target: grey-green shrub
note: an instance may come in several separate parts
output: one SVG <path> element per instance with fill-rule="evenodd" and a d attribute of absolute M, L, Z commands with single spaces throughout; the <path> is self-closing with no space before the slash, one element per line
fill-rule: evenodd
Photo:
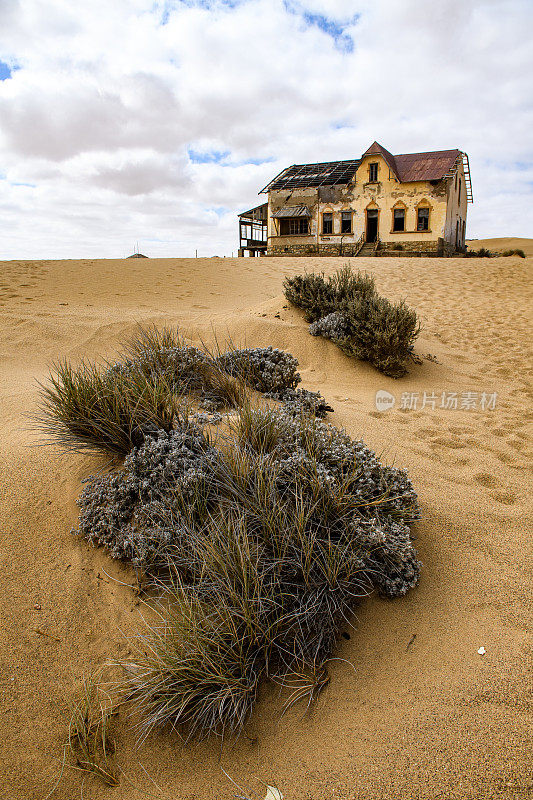
<path fill-rule="evenodd" d="M 349 268 L 345 268 L 326 280 L 321 276 L 298 276 L 284 280 L 286 298 L 304 310 L 307 319 L 311 320 L 310 335 L 323 336 L 333 341 L 348 355 L 369 362 L 382 372 L 392 377 L 400 377 L 407 372 L 407 365 L 413 355 L 414 343 L 420 330 L 417 314 L 402 301 L 394 303 L 382 297 L 376 292 L 373 278 L 365 274 L 352 274 Z"/>
<path fill-rule="evenodd" d="M 370 296 L 376 293 L 374 280 L 371 275 L 360 273 L 353 274 L 349 267 L 345 267 L 326 279 L 324 274 L 307 274 L 290 278 L 286 277 L 284 281 L 285 296 L 294 305 L 304 310 L 307 321 L 313 322 L 331 313 L 348 309 L 357 298 Z"/>

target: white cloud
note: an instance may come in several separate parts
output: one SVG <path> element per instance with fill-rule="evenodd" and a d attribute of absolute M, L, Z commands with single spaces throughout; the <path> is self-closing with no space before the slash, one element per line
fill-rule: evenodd
<path fill-rule="evenodd" d="M 158 2 L 151 0 L 94 0 L 85 4 L 56 0 L 1 0 L 0 5 L 0 60 L 20 68 L 0 84 L 0 176 L 0 258 L 100 255 L 121 256 L 138 239 L 152 255 L 189 255 L 197 247 L 202 254 L 229 253 L 236 248 L 236 212 L 261 201 L 256 192 L 286 164 L 359 156 L 375 138 L 394 153 L 459 147 L 469 152 L 476 200 L 469 212 L 469 236 L 533 235 L 531 145 L 532 112 L 530 82 L 533 60 L 529 34 L 533 13 L 529 0 L 445 0 L 432 4 L 411 0 L 197 0 Z"/>

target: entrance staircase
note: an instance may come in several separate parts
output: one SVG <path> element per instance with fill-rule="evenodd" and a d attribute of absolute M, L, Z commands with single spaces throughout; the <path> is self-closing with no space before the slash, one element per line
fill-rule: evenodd
<path fill-rule="evenodd" d="M 376 242 L 364 242 L 361 247 L 356 256 L 373 256 L 376 246 Z"/>

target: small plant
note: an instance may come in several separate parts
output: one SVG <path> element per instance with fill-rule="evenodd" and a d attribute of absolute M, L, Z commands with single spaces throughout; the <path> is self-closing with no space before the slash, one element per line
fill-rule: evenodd
<path fill-rule="evenodd" d="M 509 249 L 502 252 L 502 256 L 507 257 L 511 256 L 516 255 L 522 258 L 526 257 L 525 253 L 522 249 L 518 248 L 516 249 Z"/>
<path fill-rule="evenodd" d="M 486 258 L 494 257 L 495 254 L 489 250 L 483 247 L 482 247 L 477 250 L 467 250 L 463 257 L 472 258 L 479 258 L 488 257 Z"/>
<path fill-rule="evenodd" d="M 404 248 L 402 244 L 401 243 L 397 243 L 393 245 L 391 249 L 395 251 L 403 251 Z"/>
<path fill-rule="evenodd" d="M 109 697 L 103 697 L 100 688 L 93 678 L 86 678 L 83 682 L 83 690 L 80 698 L 71 704 L 71 713 L 65 751 L 75 758 L 77 766 L 81 771 L 95 775 L 103 781 L 105 785 L 110 787 L 118 785 L 118 779 L 112 761 L 115 749 L 111 734 L 111 724 L 114 713 Z"/>
<path fill-rule="evenodd" d="M 230 427 L 239 445 L 247 447 L 258 453 L 271 453 L 275 451 L 280 442 L 282 431 L 282 422 L 276 409 L 262 408 L 254 409 L 249 405 L 241 409 L 236 423 Z"/>

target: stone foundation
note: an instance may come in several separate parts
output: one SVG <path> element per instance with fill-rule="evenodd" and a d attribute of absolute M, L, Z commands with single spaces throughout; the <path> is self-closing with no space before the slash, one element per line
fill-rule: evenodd
<path fill-rule="evenodd" d="M 403 241 L 401 250 L 395 249 L 395 242 L 380 242 L 378 248 L 372 255 L 376 256 L 411 257 L 415 256 L 434 257 L 447 257 L 459 255 L 459 251 L 440 237 L 437 241 Z M 309 256 L 351 257 L 355 256 L 360 248 L 360 244 L 343 244 L 342 248 L 338 243 L 324 244 L 319 244 L 318 249 L 316 243 L 301 243 L 297 244 L 290 244 L 269 246 L 266 252 L 267 256 L 279 257 L 288 256 L 292 257 Z"/>
<path fill-rule="evenodd" d="M 404 256 L 447 257 L 457 255 L 458 251 L 450 244 L 440 237 L 437 241 L 403 241 L 401 249 L 397 249 L 397 244 L 389 242 L 380 242 L 378 250 L 375 253 L 376 256 Z"/>
<path fill-rule="evenodd" d="M 292 244 L 290 245 L 283 245 L 269 246 L 266 255 L 269 256 L 292 256 L 290 257 L 299 256 L 346 256 L 346 257 L 355 256 L 359 248 L 357 244 L 343 244 L 342 247 L 338 244 L 319 244 L 317 253 L 317 244 Z"/>

